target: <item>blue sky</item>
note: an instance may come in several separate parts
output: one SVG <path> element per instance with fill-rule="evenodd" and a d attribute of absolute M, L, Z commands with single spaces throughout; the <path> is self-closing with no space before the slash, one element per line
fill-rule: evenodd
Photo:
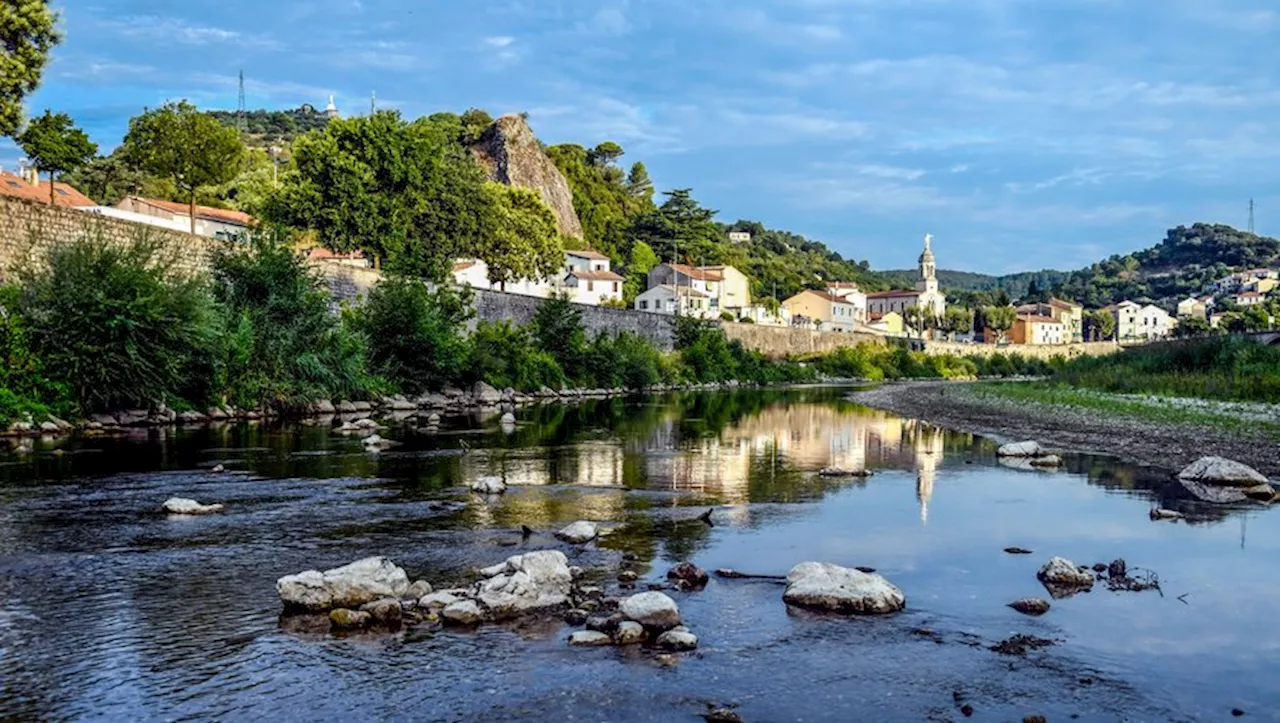
<path fill-rule="evenodd" d="M 1246 226 L 1248 198 L 1256 198 L 1259 233 L 1280 233 L 1280 80 L 1280 10 L 1272 0 L 377 0 L 61 0 L 66 37 L 29 108 L 69 111 L 105 148 L 119 143 L 129 117 L 145 106 L 184 97 L 206 108 L 235 108 L 237 71 L 245 70 L 249 107 L 323 105 L 331 93 L 348 114 L 367 110 L 370 94 L 411 116 L 477 106 L 494 113 L 527 111 L 538 135 L 548 143 L 618 141 L 628 151 L 623 163 L 643 159 L 660 188 L 687 187 L 725 220 L 746 217 L 822 240 L 841 253 L 881 268 L 912 266 L 925 232 L 933 233 L 940 266 L 997 273 L 1046 267 L 1075 268 L 1102 257 L 1151 245 L 1171 226 L 1204 220 Z M 18 153 L 6 144 L 0 162 L 12 169 Z"/>

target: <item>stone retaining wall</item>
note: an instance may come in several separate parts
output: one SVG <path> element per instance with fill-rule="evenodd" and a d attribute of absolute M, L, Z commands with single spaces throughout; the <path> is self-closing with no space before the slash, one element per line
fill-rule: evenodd
<path fill-rule="evenodd" d="M 85 236 L 99 238 L 111 243 L 127 243 L 141 237 L 166 239 L 176 258 L 178 269 L 189 273 L 207 270 L 211 253 L 217 248 L 218 242 L 209 238 L 108 217 L 74 209 L 56 206 L 31 200 L 0 196 L 0 281 L 13 278 L 15 269 L 27 264 L 37 263 L 57 244 Z"/>
<path fill-rule="evenodd" d="M 1125 348 L 1114 341 L 1088 342 L 1057 345 L 1013 345 L 999 346 L 992 344 L 965 344 L 948 342 L 911 340 L 912 348 L 919 349 L 922 343 L 924 353 L 931 355 L 981 356 L 986 357 L 996 353 L 1011 354 L 1015 353 L 1024 357 L 1047 360 L 1054 357 L 1075 358 L 1083 356 L 1103 356 L 1119 352 Z"/>
<path fill-rule="evenodd" d="M 854 346 L 862 343 L 885 344 L 885 337 L 867 333 L 824 332 L 798 328 L 726 322 L 719 323 L 729 338 L 738 340 L 749 349 L 759 352 L 771 358 L 781 358 L 789 356 L 831 352 L 841 347 Z"/>

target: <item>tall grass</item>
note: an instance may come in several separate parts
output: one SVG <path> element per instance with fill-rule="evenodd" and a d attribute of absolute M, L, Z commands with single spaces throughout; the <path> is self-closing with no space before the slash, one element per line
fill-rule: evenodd
<path fill-rule="evenodd" d="M 1253 340 L 1230 337 L 1216 337 L 1158 344 L 1133 348 L 1111 356 L 1077 359 L 1067 364 L 1056 373 L 1055 380 L 1074 386 L 1118 393 L 1143 394 L 1223 400 L 1280 403 L 1280 347 L 1265 346 Z"/>

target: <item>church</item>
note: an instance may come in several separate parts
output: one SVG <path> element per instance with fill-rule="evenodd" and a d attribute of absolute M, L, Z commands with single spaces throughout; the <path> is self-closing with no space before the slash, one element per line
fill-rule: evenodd
<path fill-rule="evenodd" d="M 890 313 L 900 314 L 910 307 L 917 306 L 928 310 L 935 317 L 942 317 L 946 309 L 945 295 L 939 291 L 936 275 L 936 262 L 931 247 L 932 235 L 926 234 L 924 238 L 924 249 L 918 260 L 919 279 L 914 290 L 897 290 L 867 294 L 867 313 L 869 318 L 876 319 Z"/>

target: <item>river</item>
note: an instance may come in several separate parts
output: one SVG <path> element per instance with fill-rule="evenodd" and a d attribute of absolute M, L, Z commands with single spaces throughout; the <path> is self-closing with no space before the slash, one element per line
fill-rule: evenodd
<path fill-rule="evenodd" d="M 238 425 L 40 444 L 33 455 L 0 451 L 0 718 L 150 720 L 695 720 L 712 705 L 733 705 L 744 720 L 957 720 L 969 704 L 975 719 L 1189 720 L 1229 718 L 1235 708 L 1258 720 L 1280 715 L 1280 575 L 1280 524 L 1262 507 L 1230 510 L 1193 524 L 1148 519 L 1166 473 L 1070 453 L 1061 472 L 1028 472 L 998 466 L 991 441 L 890 416 L 843 401 L 846 389 L 817 389 L 693 393 L 520 410 L 515 433 L 504 434 L 493 419 L 451 418 L 435 437 L 398 427 L 383 433 L 404 445 L 377 455 L 323 427 Z M 643 580 L 658 581 L 675 562 L 780 575 L 804 559 L 875 568 L 907 593 L 907 611 L 875 620 L 824 617 L 787 610 L 776 582 L 716 579 L 700 592 L 672 592 L 701 646 L 672 660 L 638 648 L 569 648 L 569 629 L 556 621 L 341 637 L 296 632 L 282 625 L 274 581 L 283 575 L 381 554 L 438 587 L 525 549 L 559 548 L 597 579 L 610 580 L 629 551 Z M 1039 566 L 1056 554 L 1087 565 L 1119 557 L 1159 575 L 1161 591 L 1110 592 L 1104 587 L 1059 601 L 1041 618 L 1022 617 L 1005 604 L 1026 595 L 1048 597 L 1034 576 Z M 549 532 L 580 518 L 606 523 L 612 534 L 581 549 L 558 543 Z M 178 519 L 156 511 L 172 495 L 228 505 L 221 515 Z M 988 647 L 1017 632 L 1057 641 L 1024 657 L 997 654 Z M 491 502 L 469 495 L 461 485 L 483 474 L 502 474 L 514 489 Z M 870 479 L 825 480 L 815 473 L 826 466 L 874 469 Z M 714 505 L 713 528 L 696 517 Z M 1013 544 L 1034 550 L 1032 555 L 1005 554 Z M 522 542 L 522 523 L 539 531 Z"/>

